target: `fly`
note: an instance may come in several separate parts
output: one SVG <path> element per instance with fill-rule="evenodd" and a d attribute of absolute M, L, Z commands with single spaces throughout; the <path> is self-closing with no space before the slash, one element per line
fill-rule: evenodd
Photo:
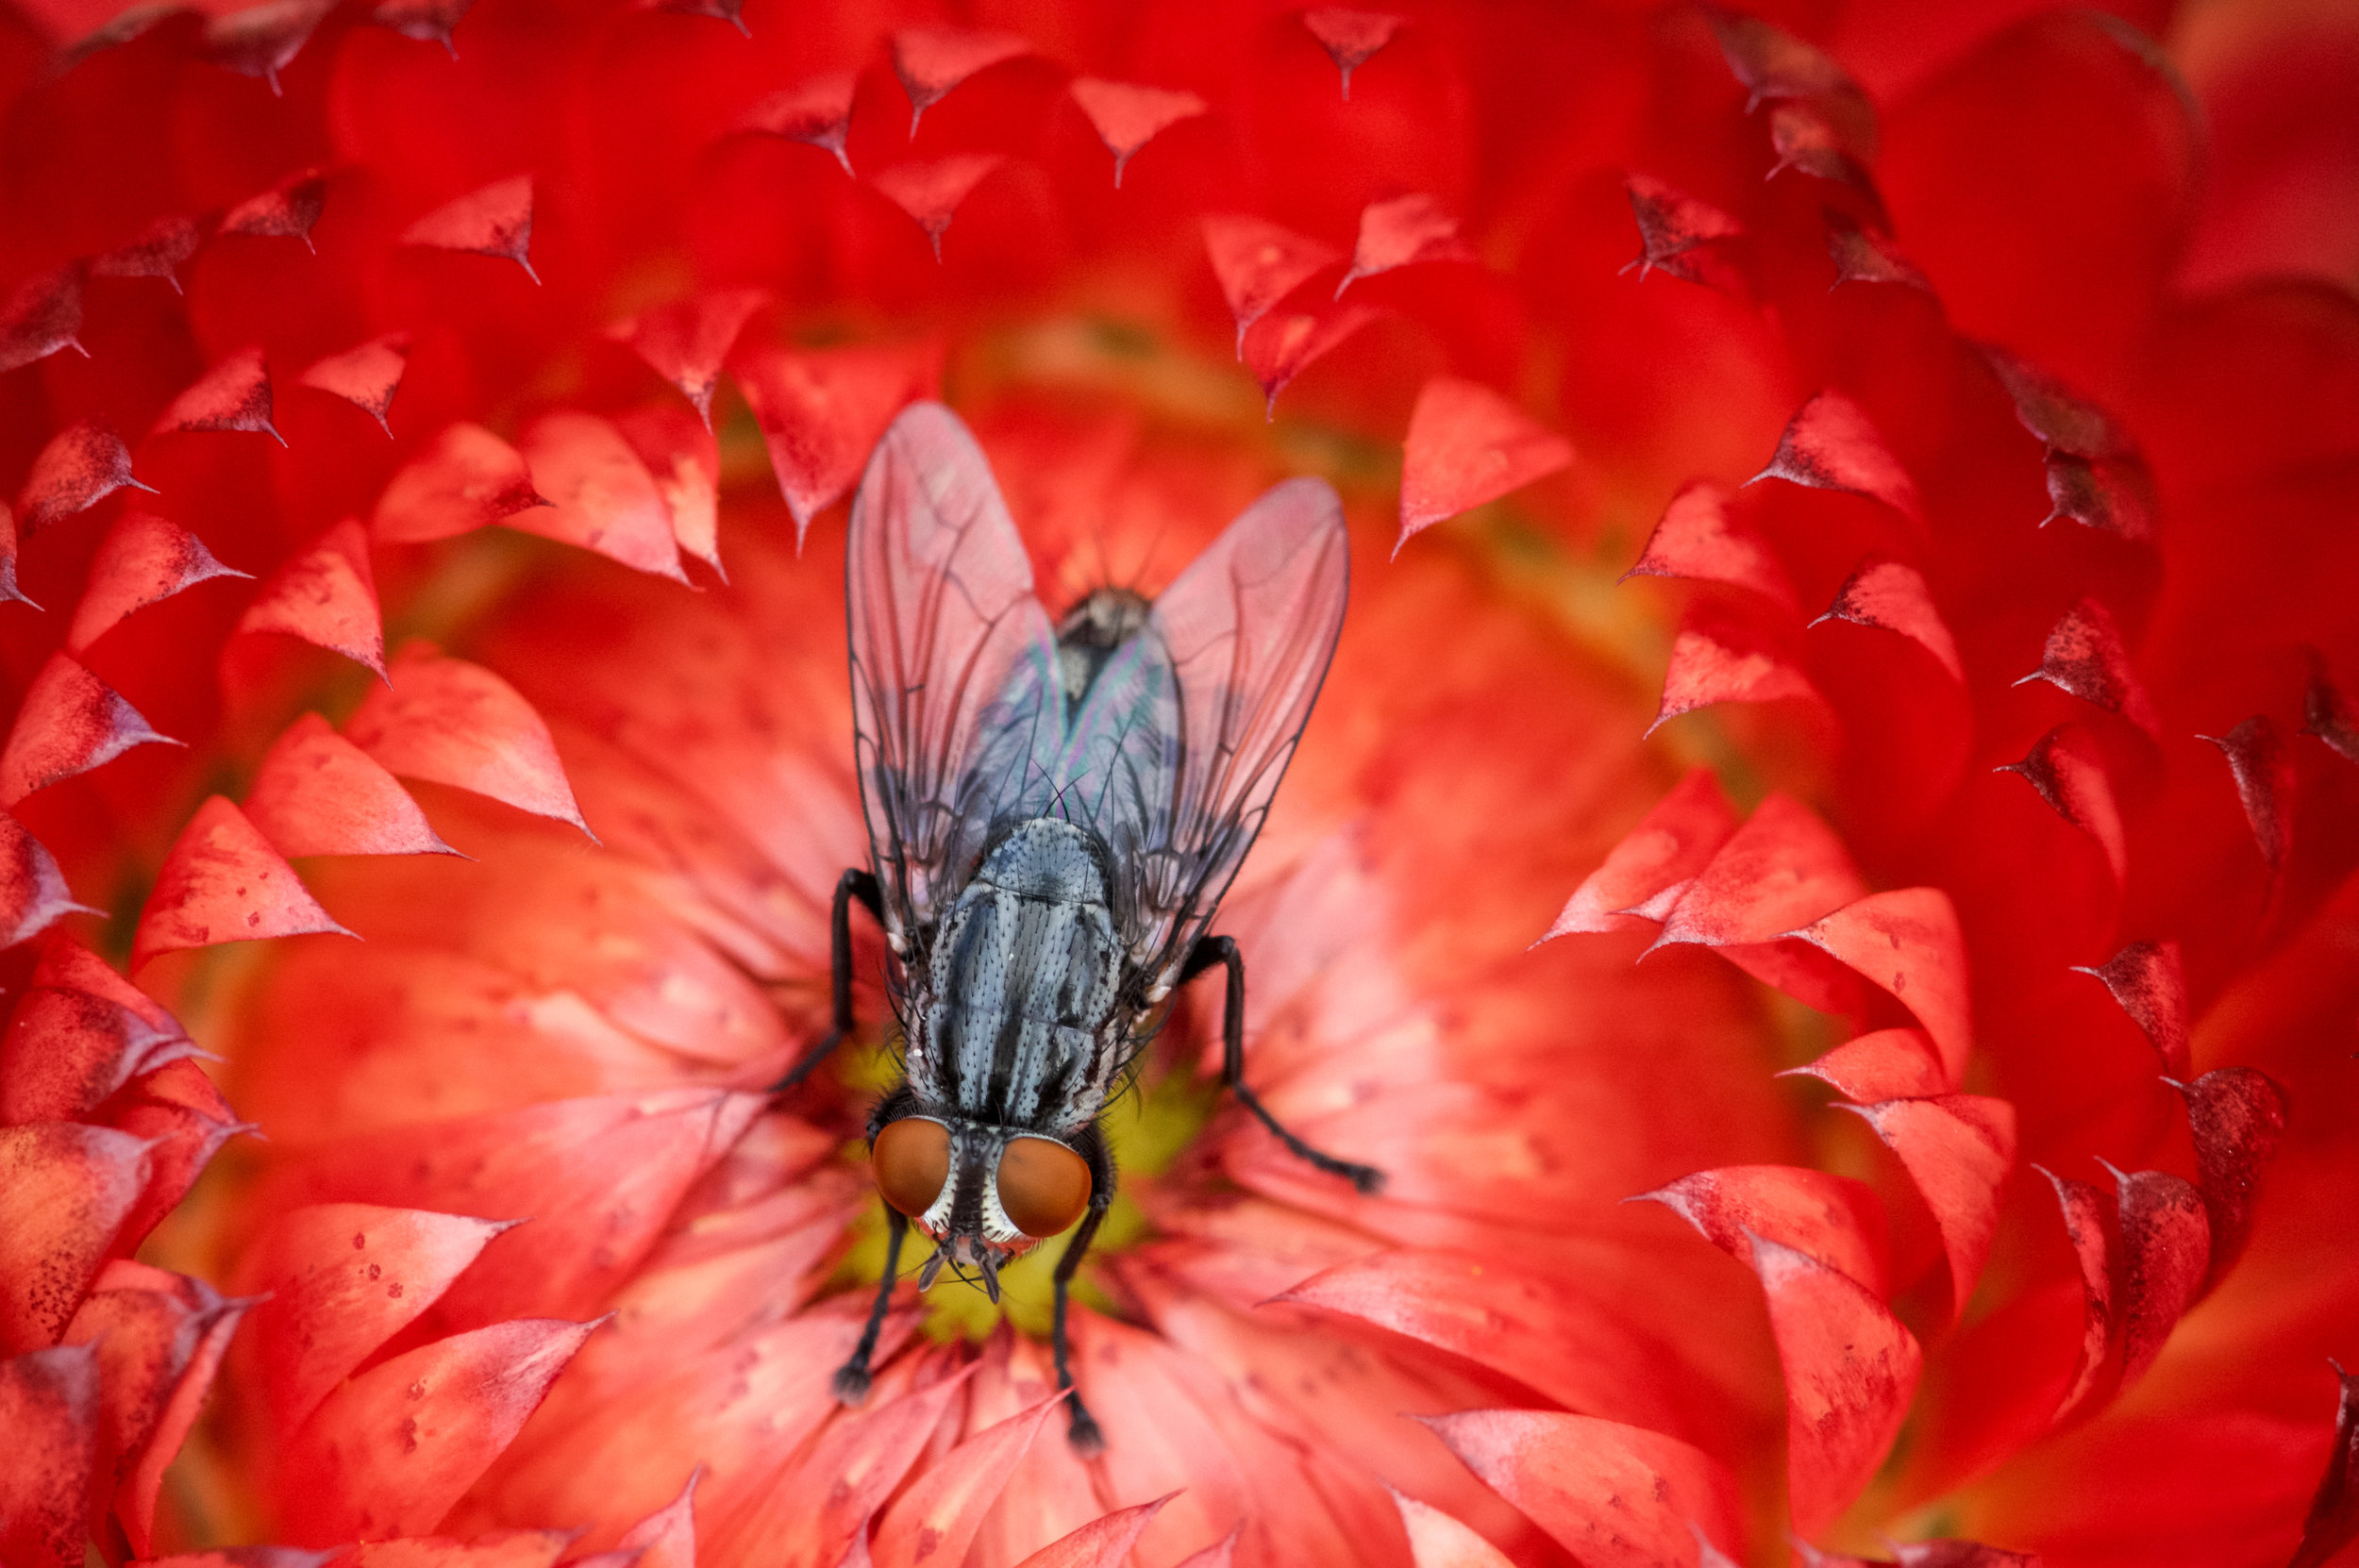
<path fill-rule="evenodd" d="M 1053 1352 L 1060 1388 L 1068 1392 L 1067 1290 L 1113 1198 L 1116 1179 L 1097 1119 L 1162 1022 L 1171 992 L 1215 966 L 1226 970 L 1223 1082 L 1297 1157 L 1374 1193 L 1381 1173 L 1317 1151 L 1280 1125 L 1243 1081 L 1244 968 L 1235 942 L 1208 929 L 1262 824 L 1324 679 L 1346 609 L 1348 548 L 1339 500 L 1324 481 L 1297 477 L 1264 493 L 1153 602 L 1114 587 L 1095 591 L 1053 626 L 1034 594 L 1028 557 L 979 449 L 954 413 L 922 403 L 900 413 L 873 454 L 850 514 L 845 575 L 857 762 L 871 864 L 844 872 L 832 898 L 832 1026 L 777 1087 L 796 1084 L 853 1028 L 850 905 L 866 906 L 888 934 L 887 987 L 904 1035 L 903 1080 L 873 1109 L 867 1132 L 889 1229 L 883 1277 L 862 1340 L 833 1380 L 840 1400 L 860 1404 L 911 1225 L 935 1244 L 918 1283 L 971 1268 L 995 1303 L 1005 1262 L 1079 1222 L 1054 1272 Z M 1086 1455 L 1102 1448 L 1102 1433 L 1076 1393 L 1070 1402 L 1070 1441 Z"/>

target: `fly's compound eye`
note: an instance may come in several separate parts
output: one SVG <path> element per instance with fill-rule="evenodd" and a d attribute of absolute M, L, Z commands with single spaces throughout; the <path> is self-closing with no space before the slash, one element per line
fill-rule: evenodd
<path fill-rule="evenodd" d="M 948 1128 L 937 1122 L 913 1117 L 891 1123 L 877 1135 L 873 1147 L 873 1165 L 882 1195 L 897 1211 L 913 1218 L 923 1216 L 938 1200 L 949 1175 L 950 1139 Z"/>
<path fill-rule="evenodd" d="M 1081 1156 L 1063 1143 L 1039 1137 L 1020 1137 L 1010 1140 L 998 1164 L 997 1188 L 1001 1206 L 1014 1226 L 1027 1236 L 1038 1240 L 1056 1236 L 1079 1219 L 1089 1200 L 1092 1183 L 1089 1167 Z"/>

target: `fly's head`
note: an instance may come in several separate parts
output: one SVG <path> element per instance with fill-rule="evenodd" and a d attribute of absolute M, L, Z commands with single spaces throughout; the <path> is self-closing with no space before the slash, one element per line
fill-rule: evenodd
<path fill-rule="evenodd" d="M 1089 1161 L 1071 1143 L 1048 1135 L 919 1113 L 888 1122 L 872 1138 L 872 1162 L 883 1197 L 937 1245 L 920 1276 L 920 1289 L 929 1288 L 945 1262 L 962 1275 L 971 1265 L 995 1304 L 999 1298 L 997 1270 L 1012 1259 L 1072 1225 L 1089 1205 L 1094 1182 Z"/>

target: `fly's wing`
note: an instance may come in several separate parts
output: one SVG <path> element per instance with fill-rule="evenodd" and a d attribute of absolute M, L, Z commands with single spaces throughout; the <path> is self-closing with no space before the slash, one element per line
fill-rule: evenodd
<path fill-rule="evenodd" d="M 857 768 L 874 862 L 895 934 L 922 931 L 948 906 L 971 873 L 995 819 L 1044 810 L 1064 736 L 1054 631 L 1033 593 L 1029 561 L 979 446 L 956 416 L 938 404 L 919 403 L 898 415 L 873 453 L 853 506 L 847 539 L 846 587 Z"/>
<path fill-rule="evenodd" d="M 1129 920 L 1130 957 L 1140 970 L 1167 981 L 1208 925 L 1259 830 L 1323 681 L 1342 625 L 1348 577 L 1347 542 L 1339 501 L 1327 483 L 1303 477 L 1273 488 L 1244 513 L 1155 601 L 1146 627 L 1109 660 L 1072 727 L 1059 769 L 1058 809 L 1095 829 L 1111 848 Z"/>

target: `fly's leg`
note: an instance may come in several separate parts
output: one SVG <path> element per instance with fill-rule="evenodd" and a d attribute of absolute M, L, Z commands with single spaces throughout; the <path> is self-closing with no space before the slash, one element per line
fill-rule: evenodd
<path fill-rule="evenodd" d="M 1179 975 L 1182 984 L 1218 964 L 1227 968 L 1227 982 L 1223 1034 L 1223 1081 L 1242 1102 L 1292 1153 L 1319 1170 L 1347 1178 L 1364 1194 L 1381 1191 L 1384 1176 L 1377 1168 L 1338 1159 L 1311 1146 L 1279 1122 L 1244 1081 L 1245 978 L 1241 956 L 1232 939 L 1220 935 L 1198 940 Z"/>
<path fill-rule="evenodd" d="M 863 1404 L 871 1388 L 870 1361 L 878 1343 L 898 1273 L 899 1258 L 909 1226 L 906 1216 L 887 1203 L 885 1209 L 888 1229 L 887 1252 L 878 1294 L 862 1336 L 848 1360 L 833 1374 L 832 1391 L 840 1402 L 850 1407 Z"/>
<path fill-rule="evenodd" d="M 1070 1393 L 1068 1439 L 1074 1449 L 1084 1459 L 1096 1457 L 1105 1447 L 1103 1432 L 1083 1403 L 1069 1370 L 1067 1318 L 1069 1288 L 1114 1195 L 1114 1177 L 1111 1160 L 1094 1127 L 1079 1147 L 1091 1165 L 1092 1186 L 1089 1208 L 1054 1271 L 1054 1304 L 1052 1348 L 1059 1390 Z"/>
<path fill-rule="evenodd" d="M 855 898 L 881 923 L 883 919 L 881 892 L 876 876 L 867 870 L 848 869 L 841 876 L 834 892 L 831 912 L 831 979 L 832 1015 L 830 1031 L 811 1047 L 785 1076 L 771 1086 L 771 1093 L 780 1093 L 795 1086 L 825 1059 L 851 1031 L 855 1024 L 852 995 L 852 952 L 850 927 L 850 905 Z"/>

